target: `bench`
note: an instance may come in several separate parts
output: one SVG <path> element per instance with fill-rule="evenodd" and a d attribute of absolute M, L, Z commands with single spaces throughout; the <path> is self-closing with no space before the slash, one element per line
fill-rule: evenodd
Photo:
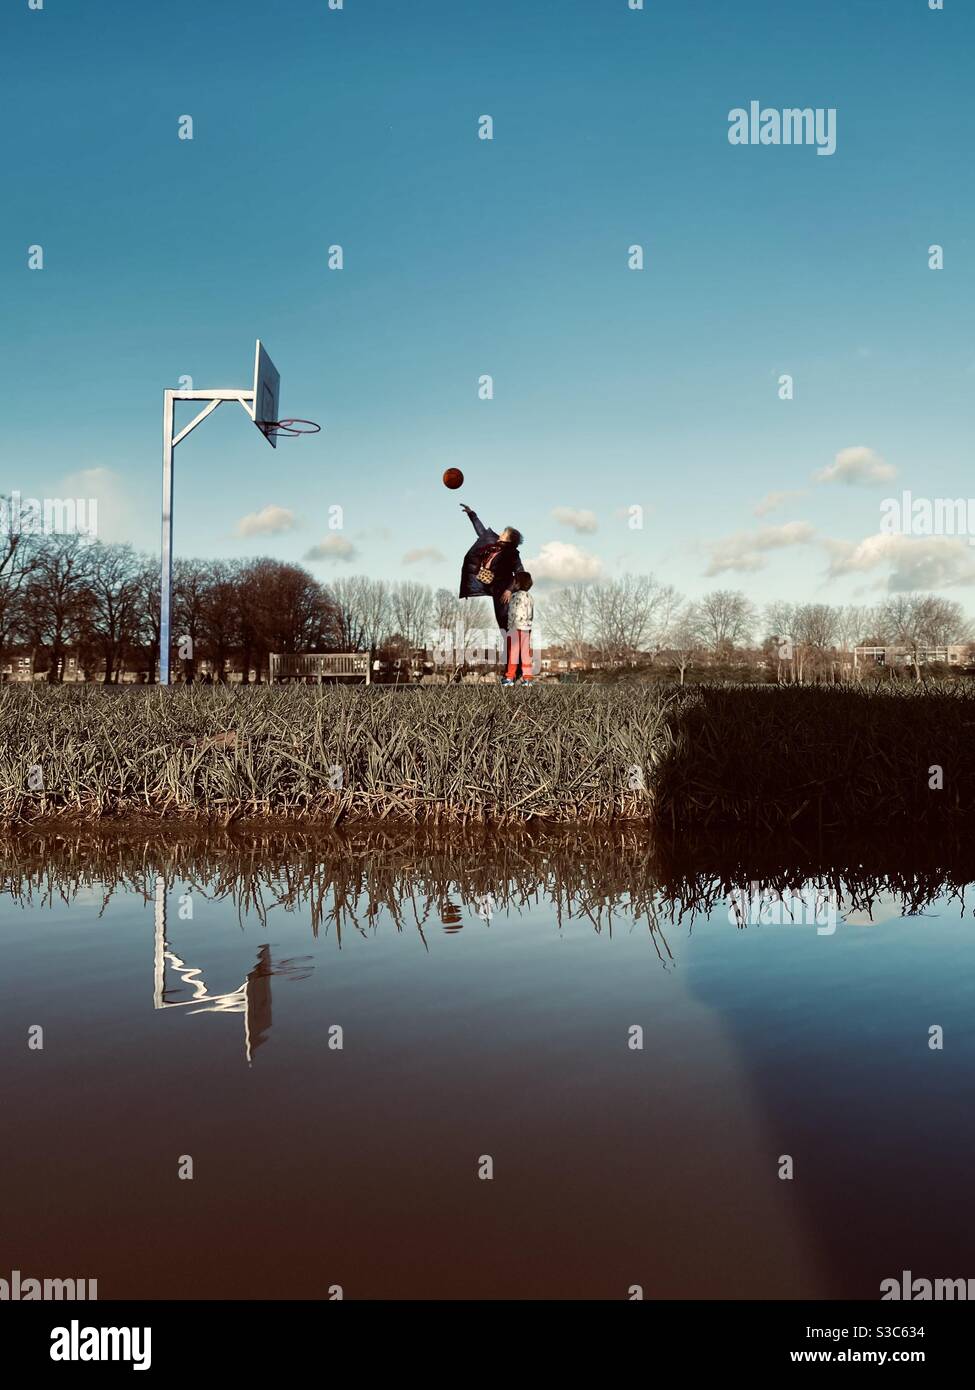
<path fill-rule="evenodd" d="M 290 681 L 321 684 L 327 681 L 363 680 L 367 685 L 371 683 L 370 657 L 368 652 L 349 653 L 309 653 L 287 654 L 271 653 L 269 657 L 269 674 L 271 684 Z"/>

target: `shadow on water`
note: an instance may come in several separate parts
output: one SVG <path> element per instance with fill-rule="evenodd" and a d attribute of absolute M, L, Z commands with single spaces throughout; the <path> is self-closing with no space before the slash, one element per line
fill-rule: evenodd
<path fill-rule="evenodd" d="M 968 934 L 967 886 L 975 881 L 975 852 L 963 843 L 881 840 L 656 843 L 627 830 L 460 832 L 447 839 L 373 829 L 325 835 L 297 830 L 200 834 L 166 830 L 24 832 L 0 840 L 0 886 L 9 912 L 24 908 L 35 924 L 84 900 L 102 923 L 118 903 L 140 902 L 153 919 L 152 1007 L 156 1013 L 238 1015 L 237 1065 L 256 1080 L 272 1052 L 276 1095 L 264 1095 L 269 1127 L 302 1134 L 309 1164 L 334 1158 L 335 1128 L 368 1172 L 378 1146 L 395 1152 L 417 1212 L 392 1211 L 364 1176 L 356 1177 L 357 1199 L 384 1209 L 385 1227 L 361 1216 L 347 1232 L 329 1196 L 318 1214 L 367 1297 L 621 1297 L 638 1281 L 648 1297 L 876 1297 L 880 1281 L 908 1269 L 927 1277 L 975 1276 L 969 1177 L 975 1126 L 965 1099 L 975 1055 L 968 984 L 975 956 Z M 445 1170 L 428 1202 L 415 1139 L 464 1163 L 488 1141 L 484 1131 L 516 1135 L 520 1147 L 511 1210 L 473 1215 Z M 307 999 L 333 999 L 338 988 L 346 1014 L 408 1048 L 376 1073 L 349 1057 L 360 1095 L 324 1080 Z M 117 1295 L 256 1296 L 260 1291 L 218 1251 L 179 1276 L 146 1263 Z M 187 932 L 181 906 L 188 896 L 262 940 L 208 959 L 200 905 Z M 260 1240 L 290 1249 L 281 1294 L 315 1296 L 311 1254 L 263 1213 Z M 222 1058 L 227 1122 L 253 1104 Z M 416 942 L 405 966 L 382 954 L 390 934 Z M 429 1052 L 422 1068 L 409 1053 L 418 1008 Z M 326 1085 L 328 1143 L 307 1096 Z M 287 994 L 280 1039 L 274 1009 L 279 983 L 307 987 Z M 644 1071 L 624 1041 L 636 1024 L 643 1030 Z M 328 963 L 353 949 L 356 973 L 346 978 Z M 522 1224 L 530 1212 L 538 1247 L 526 1254 Z M 465 1230 L 464 1269 L 458 1270 L 457 1222 Z M 106 953 L 105 981 L 122 950 L 117 941 Z M 399 1247 L 423 1247 L 422 1271 Z M 784 1155 L 795 1164 L 793 1181 L 778 1178 Z M 944 1028 L 944 1049 L 928 1046 L 933 1026 Z M 114 1255 L 88 1232 L 110 1273 Z M 544 945 L 555 934 L 571 951 L 554 954 Z M 208 1031 L 207 1051 L 226 1046 Z"/>

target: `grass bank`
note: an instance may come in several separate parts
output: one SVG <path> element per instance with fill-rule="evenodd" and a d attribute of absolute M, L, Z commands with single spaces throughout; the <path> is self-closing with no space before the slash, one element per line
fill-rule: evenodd
<path fill-rule="evenodd" d="M 6 687 L 0 690 L 0 818 L 9 823 L 57 818 L 178 817 L 222 822 L 270 818 L 336 824 L 367 819 L 433 824 L 536 820 L 547 822 L 654 822 L 691 836 L 731 826 L 757 835 L 787 827 L 824 831 L 888 825 L 939 826 L 975 815 L 975 695 L 967 684 L 881 689 L 697 686 L 693 688 L 562 686 L 532 690 L 452 687 L 407 690 L 297 687 L 134 689 Z M 941 768 L 942 789 L 930 786 L 933 765 Z"/>

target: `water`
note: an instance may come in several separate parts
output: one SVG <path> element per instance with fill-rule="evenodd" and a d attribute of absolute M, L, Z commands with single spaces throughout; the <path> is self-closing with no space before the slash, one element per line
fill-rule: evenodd
<path fill-rule="evenodd" d="M 973 1156 L 971 979 L 975 934 L 963 887 L 948 873 L 834 875 L 836 920 L 814 919 L 812 877 L 790 876 L 796 920 L 737 926 L 720 871 L 661 872 L 638 842 L 469 841 L 452 848 L 374 836 L 336 842 L 138 839 L 10 841 L 0 853 L 0 1005 L 6 1142 L 0 1150 L 0 1276 L 98 1278 L 99 1298 L 325 1298 L 336 1284 L 347 1298 L 625 1298 L 634 1284 L 649 1298 L 877 1298 L 884 1277 L 975 1277 L 969 1170 Z M 28 1029 L 43 1027 L 43 1050 L 28 1048 Z M 783 1154 L 794 1162 L 793 1180 L 778 1177 Z M 943 1028 L 943 1049 L 928 1046 L 931 1027 Z M 177 1176 L 188 1155 L 193 1180 Z M 494 1178 L 478 1178 L 488 1155 Z"/>

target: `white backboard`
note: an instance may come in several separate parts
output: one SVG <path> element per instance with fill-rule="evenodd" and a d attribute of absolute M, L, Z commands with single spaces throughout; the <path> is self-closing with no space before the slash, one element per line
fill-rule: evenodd
<path fill-rule="evenodd" d="M 254 393 L 254 422 L 262 431 L 272 446 L 276 448 L 276 436 L 274 431 L 268 432 L 267 426 L 279 420 L 279 406 L 280 376 L 261 341 L 257 339 L 255 362 Z"/>

